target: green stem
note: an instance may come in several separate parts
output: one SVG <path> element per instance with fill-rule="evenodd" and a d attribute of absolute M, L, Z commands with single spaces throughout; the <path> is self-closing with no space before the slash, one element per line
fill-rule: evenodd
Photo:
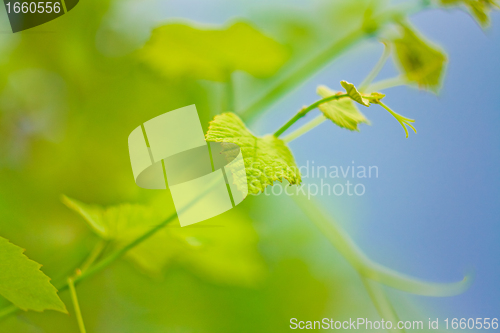
<path fill-rule="evenodd" d="M 68 284 L 73 305 L 80 333 L 86 333 L 86 332 L 83 319 L 80 308 L 76 291 L 74 283 L 73 278 L 68 278 L 67 283 Z"/>
<path fill-rule="evenodd" d="M 413 3 L 405 3 L 396 6 L 382 13 L 372 19 L 378 24 L 376 30 L 368 33 L 361 27 L 336 41 L 320 53 L 290 73 L 286 75 L 266 93 L 240 113 L 241 117 L 250 122 L 254 116 L 277 101 L 281 97 L 290 92 L 316 73 L 337 57 L 348 49 L 364 39 L 372 36 L 382 29 L 385 24 L 399 20 L 404 16 L 413 14 L 426 8 L 430 7 L 429 2 L 420 0 Z"/>
<path fill-rule="evenodd" d="M 101 239 L 94 247 L 92 251 L 86 259 L 82 264 L 79 270 L 82 272 L 86 271 L 99 257 L 101 255 L 107 244 L 106 240 Z"/>
<path fill-rule="evenodd" d="M 161 229 L 171 222 L 176 218 L 177 214 L 174 213 L 161 223 L 148 231 L 130 243 L 111 254 L 96 264 L 85 271 L 80 275 L 75 278 L 75 285 L 82 281 L 92 276 L 111 265 L 115 261 L 120 258 L 130 250 L 152 236 Z M 67 288 L 67 285 L 61 288 L 60 290 L 63 290 Z"/>
<path fill-rule="evenodd" d="M 422 281 L 400 273 L 382 266 L 370 260 L 352 240 L 337 222 L 321 211 L 321 210 L 312 200 L 308 200 L 305 196 L 298 196 L 293 196 L 297 205 L 328 239 L 331 243 L 361 276 L 399 290 L 418 295 L 426 296 L 441 297 L 453 296 L 463 293 L 470 285 L 472 281 L 471 276 L 467 276 L 461 281 L 450 283 L 435 283 Z"/>
<path fill-rule="evenodd" d="M 111 265 L 116 260 L 122 257 L 127 252 L 153 235 L 169 223 L 175 219 L 177 215 L 174 213 L 161 223 L 148 231 L 124 247 L 119 249 L 100 261 L 95 265 L 90 267 L 84 271 L 71 278 L 70 278 L 75 285 L 84 280 L 92 276 Z M 18 311 L 20 309 L 13 305 L 9 305 L 0 312 L 0 320 Z M 71 287 L 67 281 L 61 285 L 55 287 L 61 292 Z"/>
<path fill-rule="evenodd" d="M 396 77 L 382 80 L 369 85 L 366 89 L 368 91 L 379 91 L 394 87 L 400 86 L 408 84 L 408 81 L 403 77 L 400 76 Z"/>
<path fill-rule="evenodd" d="M 307 107 L 303 108 L 294 116 L 286 123 L 273 134 L 275 137 L 279 137 L 282 134 L 297 121 L 308 113 L 322 104 L 333 100 L 337 100 L 341 98 L 348 97 L 350 96 L 347 94 L 341 94 L 339 95 L 333 95 L 322 99 L 312 104 Z"/>
<path fill-rule="evenodd" d="M 295 70 L 284 77 L 276 84 L 263 96 L 252 104 L 241 113 L 242 118 L 250 119 L 257 115 L 262 110 L 276 102 L 280 98 L 294 89 L 306 81 L 306 79 L 319 71 L 331 61 L 347 49 L 354 45 L 361 40 L 367 37 L 366 33 L 361 28 L 348 34 L 328 47 L 323 51 L 304 64 L 300 66 Z"/>
<path fill-rule="evenodd" d="M 308 132 L 313 129 L 328 119 L 322 114 L 312 120 L 296 130 L 291 133 L 283 138 L 282 140 L 286 143 L 288 143 L 294 140 Z"/>
<path fill-rule="evenodd" d="M 359 91 L 365 91 L 371 83 L 377 76 L 380 72 L 381 71 L 390 55 L 390 48 L 388 44 L 384 43 L 384 51 L 381 57 L 375 66 L 372 70 L 359 86 Z"/>
<path fill-rule="evenodd" d="M 400 320 L 385 291 L 382 285 L 377 282 L 371 280 L 361 276 L 362 281 L 375 307 L 381 318 L 385 319 L 384 320 L 392 322 L 393 325 L 391 329 L 388 329 L 389 332 L 400 333 L 404 333 L 406 329 L 398 329 L 397 324 Z"/>
<path fill-rule="evenodd" d="M 111 265 L 115 261 L 120 258 L 130 250 L 149 238 L 176 218 L 177 214 L 175 212 L 162 222 L 131 242 L 125 246 L 119 249 L 86 270 L 72 279 L 75 285 L 84 280 L 92 276 Z M 204 191 L 190 203 L 178 211 L 179 214 L 188 209 L 211 191 L 213 186 L 217 183 L 213 182 L 206 187 L 208 188 Z M 18 311 L 20 309 L 13 305 L 11 305 L 0 311 L 0 320 Z M 68 280 L 60 286 L 56 286 L 59 292 L 66 290 L 69 286 Z"/>

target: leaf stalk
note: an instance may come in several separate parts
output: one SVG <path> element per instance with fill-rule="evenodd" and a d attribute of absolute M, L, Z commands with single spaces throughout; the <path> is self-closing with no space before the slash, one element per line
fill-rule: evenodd
<path fill-rule="evenodd" d="M 301 109 L 301 110 L 286 123 L 273 134 L 275 137 L 279 137 L 282 134 L 296 122 L 303 117 L 308 113 L 316 108 L 322 104 L 333 100 L 337 100 L 341 98 L 349 97 L 349 95 L 347 94 L 342 94 L 338 95 L 334 95 L 321 99 L 310 105 Z"/>

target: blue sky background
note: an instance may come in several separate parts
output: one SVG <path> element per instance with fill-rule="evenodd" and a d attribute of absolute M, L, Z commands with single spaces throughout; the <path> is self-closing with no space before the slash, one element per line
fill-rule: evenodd
<path fill-rule="evenodd" d="M 412 297 L 430 308 L 448 309 L 450 317 L 481 318 L 498 317 L 500 292 L 500 241 L 499 224 L 500 178 L 497 170 L 500 160 L 500 93 L 500 14 L 492 15 L 493 26 L 485 32 L 465 13 L 458 11 L 433 10 L 412 16 L 411 21 L 423 34 L 443 47 L 450 57 L 443 89 L 438 96 L 406 87 L 387 89 L 387 103 L 396 111 L 415 120 L 418 134 L 411 133 L 406 140 L 402 128 L 387 112 L 376 106 L 363 110 L 373 126 L 361 126 L 361 133 L 352 133 L 326 123 L 291 144 L 299 165 L 314 160 L 316 165 L 350 166 L 353 160 L 356 165 L 377 165 L 380 178 L 364 181 L 367 193 L 361 197 L 322 197 L 323 204 L 344 226 L 364 251 L 375 261 L 405 273 L 428 280 L 444 282 L 460 280 L 467 271 L 475 271 L 476 279 L 471 289 L 462 295 L 445 299 Z M 367 42 L 344 55 L 271 108 L 262 118 L 251 125 L 260 135 L 273 131 L 285 121 L 302 105 L 309 104 L 317 99 L 315 92 L 317 85 L 324 84 L 339 89 L 338 82 L 343 79 L 359 84 L 379 58 L 382 48 L 377 42 Z M 207 23 L 222 23 L 234 16 L 247 16 L 270 5 L 268 1 L 198 1 L 145 2 L 128 2 L 135 17 L 148 17 L 148 20 L 135 20 L 150 26 L 167 19 L 179 17 Z M 390 78 L 397 72 L 389 62 L 378 78 Z M 306 1 L 273 1 L 273 5 L 305 6 Z"/>
<path fill-rule="evenodd" d="M 345 227 L 365 252 L 375 261 L 411 275 L 434 281 L 456 281 L 472 269 L 476 275 L 475 282 L 469 291 L 460 296 L 442 299 L 413 297 L 431 308 L 448 309 L 450 317 L 498 318 L 500 290 L 498 283 L 500 279 L 500 241 L 499 224 L 500 178 L 498 172 L 500 135 L 498 129 L 500 125 L 499 105 L 500 69 L 500 15 L 493 15 L 493 27 L 484 33 L 469 16 L 460 12 L 431 11 L 414 16 L 411 21 L 430 39 L 440 44 L 449 54 L 448 70 L 440 96 L 404 87 L 387 90 L 387 102 L 394 110 L 416 120 L 417 135 L 411 133 L 409 138 L 405 140 L 403 130 L 392 117 L 383 111 L 372 108 L 363 111 L 372 122 L 372 126 L 363 126 L 360 133 L 351 133 L 324 123 L 314 133 L 306 135 L 290 145 L 300 165 L 311 159 L 322 165 L 350 166 L 353 160 L 356 165 L 376 165 L 379 169 L 379 178 L 366 182 L 367 194 L 361 198 L 351 197 L 325 197 L 321 199 L 334 216 L 340 217 Z M 317 84 L 336 85 L 342 78 L 358 84 L 376 62 L 381 52 L 381 47 L 375 43 L 367 43 L 347 54 L 311 79 L 293 95 L 286 98 L 272 109 L 259 125 L 266 127 L 262 132 L 272 131 L 289 117 L 290 111 L 317 98 L 314 94 Z M 379 77 L 392 77 L 396 72 L 389 63 Z"/>

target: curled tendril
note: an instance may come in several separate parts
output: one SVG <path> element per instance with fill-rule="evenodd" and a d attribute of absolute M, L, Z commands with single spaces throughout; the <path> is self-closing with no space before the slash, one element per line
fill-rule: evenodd
<path fill-rule="evenodd" d="M 401 125 L 405 131 L 407 139 L 409 135 L 407 128 L 408 125 L 416 134 L 417 132 L 415 128 L 411 123 L 413 123 L 416 121 L 413 119 L 411 119 L 403 116 L 397 113 L 392 110 L 386 105 L 380 101 L 379 100 L 377 104 L 379 104 L 390 113 L 395 117 L 395 118 Z"/>

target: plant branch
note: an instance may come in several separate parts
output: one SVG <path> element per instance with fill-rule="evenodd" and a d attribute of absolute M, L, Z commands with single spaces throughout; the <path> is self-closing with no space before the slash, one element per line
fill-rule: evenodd
<path fill-rule="evenodd" d="M 94 246 L 94 247 L 92 251 L 86 259 L 82 264 L 79 270 L 82 272 L 86 271 L 100 256 L 107 245 L 107 241 L 102 239 Z"/>
<path fill-rule="evenodd" d="M 161 229 L 174 220 L 178 216 L 175 213 L 171 215 L 161 223 L 148 231 L 130 243 L 116 251 L 111 254 L 75 278 L 75 285 L 82 281 L 94 275 L 107 267 L 115 261 L 120 258 L 130 250 L 152 236 Z M 60 289 L 61 291 L 67 288 L 67 284 Z"/>
<path fill-rule="evenodd" d="M 366 90 L 371 91 L 379 91 L 394 87 L 400 86 L 409 84 L 408 83 L 408 82 L 405 78 L 401 76 L 391 78 L 382 80 L 369 85 L 366 89 Z"/>
<path fill-rule="evenodd" d="M 361 276 L 362 281 L 376 309 L 379 314 L 384 320 L 389 321 L 393 323 L 398 323 L 400 320 L 398 315 L 387 296 L 383 287 L 379 283 Z M 389 332 L 400 333 L 404 333 L 406 329 L 398 329 L 397 326 L 394 326 L 390 329 L 388 329 Z"/>
<path fill-rule="evenodd" d="M 377 23 L 374 31 L 366 32 L 362 26 L 336 41 L 304 64 L 300 66 L 290 73 L 286 75 L 267 92 L 240 113 L 241 117 L 245 119 L 249 122 L 255 116 L 264 109 L 275 103 L 279 99 L 299 86 L 303 83 L 310 77 L 315 74 L 330 62 L 351 47 L 355 45 L 362 40 L 372 36 L 381 30 L 385 24 L 400 20 L 404 15 L 409 15 L 430 7 L 430 2 L 426 0 L 421 0 L 410 3 L 404 3 L 393 7 L 373 18 L 373 21 Z"/>
<path fill-rule="evenodd" d="M 383 43 L 384 45 L 384 49 L 383 53 L 381 57 L 375 66 L 372 70 L 359 86 L 359 91 L 360 91 L 364 92 L 366 89 L 377 76 L 380 72 L 381 71 L 390 55 L 390 48 L 389 44 L 385 43 Z"/>
<path fill-rule="evenodd" d="M 280 98 L 302 84 L 308 78 L 320 70 L 336 57 L 358 42 L 367 37 L 367 35 L 361 28 L 350 33 L 332 44 L 323 51 L 304 64 L 300 66 L 289 74 L 285 76 L 264 95 L 240 113 L 243 118 L 250 119 L 257 115 L 260 111 L 276 102 Z"/>
<path fill-rule="evenodd" d="M 315 224 L 331 243 L 361 276 L 396 289 L 417 295 L 439 297 L 453 296 L 464 292 L 470 285 L 472 281 L 472 276 L 467 276 L 461 281 L 450 283 L 435 283 L 422 281 L 400 273 L 382 266 L 370 260 L 350 238 L 337 222 L 324 213 L 313 201 L 307 199 L 303 196 L 293 196 L 294 200 L 299 207 L 311 221 Z"/>
<path fill-rule="evenodd" d="M 294 140 L 308 132 L 313 129 L 328 119 L 322 114 L 312 120 L 296 130 L 286 136 L 282 139 L 285 143 L 288 143 Z"/>
<path fill-rule="evenodd" d="M 144 241 L 171 222 L 176 218 L 177 214 L 174 213 L 158 225 L 154 227 L 130 243 L 114 252 L 94 265 L 83 271 L 78 272 L 75 276 L 71 277 L 62 284 L 56 287 L 60 293 L 70 287 L 69 279 L 75 285 L 92 276 L 111 265 L 115 261 L 120 258 L 130 250 Z M 0 320 L 16 312 L 20 309 L 14 305 L 11 305 L 1 310 L 0 315 Z"/>
<path fill-rule="evenodd" d="M 341 98 L 349 97 L 349 95 L 347 94 L 342 94 L 338 95 L 334 95 L 321 99 L 310 105 L 301 109 L 301 110 L 286 123 L 272 135 L 276 136 L 274 137 L 278 137 L 282 134 L 297 121 L 303 117 L 308 113 L 322 104 L 333 100 L 337 100 Z"/>
<path fill-rule="evenodd" d="M 78 325 L 80 333 L 86 333 L 85 327 L 78 300 L 73 278 L 68 278 L 67 281 L 68 287 L 69 285 L 70 293 Z"/>
<path fill-rule="evenodd" d="M 216 182 L 215 181 L 208 185 L 206 190 L 201 193 L 192 201 L 176 213 L 172 214 L 159 224 L 143 234 L 125 246 L 117 250 L 94 265 L 76 275 L 72 280 L 75 285 L 103 270 L 119 259 L 130 250 L 152 236 L 168 224 L 175 220 L 177 215 L 190 208 L 211 191 Z M 0 310 L 0 320 L 20 310 L 19 308 L 12 304 L 11 305 Z M 59 286 L 56 286 L 59 292 L 63 291 L 69 288 L 69 284 L 67 280 L 66 282 Z"/>

